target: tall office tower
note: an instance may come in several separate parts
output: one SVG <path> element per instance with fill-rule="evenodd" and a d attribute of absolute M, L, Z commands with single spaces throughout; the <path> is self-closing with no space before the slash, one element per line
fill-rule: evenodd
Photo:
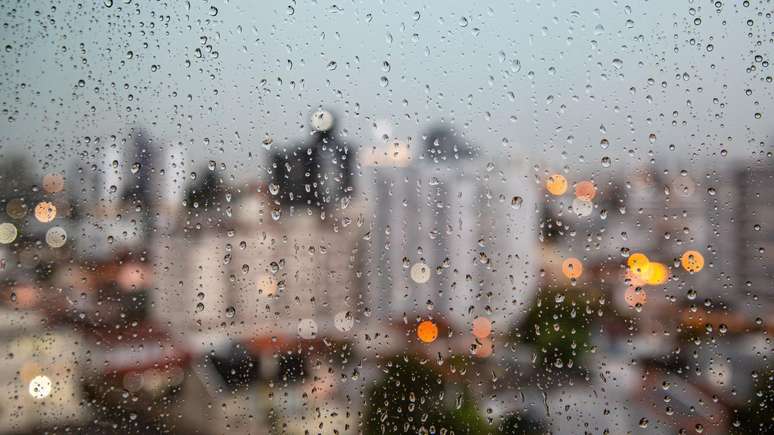
<path fill-rule="evenodd" d="M 363 302 L 378 320 L 398 320 L 404 315 L 434 316 L 461 327 L 481 314 L 504 323 L 514 321 L 526 308 L 534 293 L 537 262 L 533 258 L 537 236 L 536 194 L 524 162 L 497 163 L 481 158 L 464 138 L 447 129 L 434 128 L 425 136 L 423 150 L 412 150 L 406 145 L 398 145 L 384 152 L 373 152 L 363 159 L 363 198 L 374 207 L 369 211 L 370 231 L 363 249 L 365 276 Z"/>

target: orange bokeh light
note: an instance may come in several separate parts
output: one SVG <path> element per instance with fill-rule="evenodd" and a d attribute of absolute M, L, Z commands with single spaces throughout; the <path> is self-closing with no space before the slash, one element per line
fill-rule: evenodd
<path fill-rule="evenodd" d="M 565 177 L 559 174 L 556 174 L 549 176 L 546 182 L 546 188 L 551 194 L 556 195 L 561 195 L 565 193 L 567 189 L 567 181 Z"/>
<path fill-rule="evenodd" d="M 475 356 L 479 358 L 485 358 L 490 357 L 493 352 L 493 348 L 494 346 L 492 341 L 490 337 L 487 337 L 479 339 L 480 344 L 477 345 L 475 349 Z"/>
<path fill-rule="evenodd" d="M 694 250 L 687 250 L 681 257 L 681 263 L 684 269 L 689 272 L 697 272 L 703 269 L 705 263 L 703 255 L 699 252 Z"/>
<path fill-rule="evenodd" d="M 436 340 L 438 336 L 438 329 L 437 325 L 433 322 L 429 320 L 425 320 L 420 323 L 417 328 L 417 336 L 422 342 L 426 343 L 430 343 Z"/>
<path fill-rule="evenodd" d="M 35 216 L 37 220 L 43 223 L 51 222 L 56 216 L 57 212 L 56 206 L 50 202 L 43 201 L 37 204 L 35 208 Z"/>
<path fill-rule="evenodd" d="M 572 279 L 576 279 L 580 277 L 583 271 L 583 266 L 580 260 L 576 258 L 572 257 L 563 261 L 562 268 L 562 272 L 567 278 Z"/>
<path fill-rule="evenodd" d="M 492 327 L 491 322 L 488 318 L 484 317 L 478 317 L 473 321 L 472 328 L 472 334 L 476 337 L 480 339 L 486 338 L 490 335 L 492 331 Z"/>
<path fill-rule="evenodd" d="M 576 184 L 575 189 L 575 193 L 576 197 L 582 200 L 589 201 L 593 200 L 596 195 L 597 191 L 595 185 L 590 181 L 581 181 Z"/>

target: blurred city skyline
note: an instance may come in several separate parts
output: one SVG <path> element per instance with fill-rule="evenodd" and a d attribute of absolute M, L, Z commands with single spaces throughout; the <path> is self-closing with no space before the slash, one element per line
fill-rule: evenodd
<path fill-rule="evenodd" d="M 739 435 L 774 431 L 774 367 L 771 363 L 774 304 L 774 172 L 771 1 L 652 2 L 523 0 L 486 5 L 455 0 L 446 3 L 322 1 L 259 4 L 233 0 L 169 1 L 119 0 L 67 3 L 12 0 L 0 3 L 0 344 L 0 433 L 185 434 L 437 433 L 505 435 L 620 433 Z"/>
<path fill-rule="evenodd" d="M 755 45 L 740 32 L 727 32 L 726 26 L 738 26 L 765 38 L 760 22 L 747 23 L 741 5 L 729 4 L 718 11 L 710 5 L 671 4 L 656 8 L 618 3 L 606 8 L 591 2 L 496 4 L 488 8 L 463 2 L 448 2 L 442 11 L 406 4 L 317 3 L 256 8 L 234 2 L 203 2 L 148 6 L 134 2 L 112 1 L 81 5 L 87 14 L 50 4 L 8 3 L 2 7 L 20 23 L 3 31 L 28 33 L 30 38 L 8 43 L 0 63 L 10 98 L 4 101 L 0 123 L 2 154 L 22 150 L 53 167 L 64 168 L 73 157 L 92 149 L 97 138 L 104 144 L 127 139 L 133 126 L 142 125 L 161 145 L 181 148 L 187 158 L 224 160 L 237 173 L 263 162 L 267 154 L 260 144 L 269 135 L 276 148 L 302 140 L 308 132 L 308 115 L 321 106 L 340 112 L 345 134 L 365 148 L 384 144 L 382 134 L 406 143 L 418 143 L 427 124 L 446 123 L 494 158 L 509 155 L 528 158 L 531 163 L 596 168 L 603 156 L 612 158 L 611 171 L 650 160 L 679 161 L 685 166 L 720 157 L 718 147 L 729 151 L 723 159 L 742 160 L 770 150 L 767 105 L 772 96 Z M 48 38 L 49 34 L 66 35 L 62 39 Z"/>

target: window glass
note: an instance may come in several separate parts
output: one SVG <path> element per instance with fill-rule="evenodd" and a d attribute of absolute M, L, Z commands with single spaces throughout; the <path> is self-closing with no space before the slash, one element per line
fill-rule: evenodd
<path fill-rule="evenodd" d="M 101 434 L 389 434 L 774 433 L 774 367 L 771 363 L 774 302 L 774 162 L 772 151 L 774 9 L 770 1 L 545 1 L 444 2 L 372 1 L 109 0 L 64 2 L 6 0 L 0 3 L 0 359 L 0 434 L 78 433 Z"/>

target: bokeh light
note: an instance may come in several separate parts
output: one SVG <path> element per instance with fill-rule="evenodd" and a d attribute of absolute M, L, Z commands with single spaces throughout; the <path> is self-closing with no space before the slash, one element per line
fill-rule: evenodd
<path fill-rule="evenodd" d="M 312 116 L 311 120 L 312 128 L 317 131 L 322 132 L 328 131 L 333 127 L 334 121 L 333 115 L 329 112 L 324 110 L 320 110 L 315 112 Z"/>
<path fill-rule="evenodd" d="M 643 270 L 650 262 L 648 258 L 645 254 L 641 253 L 633 253 L 628 257 L 627 262 L 628 267 L 633 271 L 640 274 Z"/>
<path fill-rule="evenodd" d="M 577 198 L 575 198 L 572 203 L 572 211 L 579 217 L 586 217 L 590 215 L 593 211 L 593 204 L 592 202 Z"/>
<path fill-rule="evenodd" d="M 411 267 L 410 273 L 412 280 L 418 283 L 425 283 L 429 281 L 431 275 L 429 267 L 424 263 L 420 262 L 415 264 Z"/>
<path fill-rule="evenodd" d="M 5 244 L 9 244 L 13 242 L 17 238 L 18 234 L 18 230 L 17 230 L 16 226 L 11 223 L 2 223 L 0 226 L 0 243 Z"/>
<path fill-rule="evenodd" d="M 302 319 L 298 324 L 297 330 L 300 337 L 304 339 L 312 339 L 316 337 L 318 332 L 318 327 L 316 321 L 312 319 Z"/>
<path fill-rule="evenodd" d="M 56 206 L 50 202 L 44 201 L 37 204 L 35 208 L 35 216 L 37 220 L 43 223 L 47 223 L 52 221 L 56 217 L 57 211 Z"/>
<path fill-rule="evenodd" d="M 430 343 L 436 340 L 438 336 L 438 329 L 437 325 L 433 322 L 429 320 L 425 320 L 420 323 L 417 328 L 417 336 L 422 342 L 426 343 Z"/>
<path fill-rule="evenodd" d="M 472 328 L 472 333 L 476 338 L 482 339 L 490 336 L 492 329 L 492 325 L 490 319 L 483 317 L 478 317 L 473 321 Z"/>
<path fill-rule="evenodd" d="M 703 269 L 704 265 L 704 259 L 703 255 L 699 252 L 694 250 L 687 250 L 681 257 L 681 263 L 683 268 L 687 271 L 692 273 L 694 272 L 698 272 Z"/>
<path fill-rule="evenodd" d="M 57 173 L 53 173 L 47 175 L 43 177 L 42 186 L 44 191 L 48 193 L 56 193 L 62 191 L 64 188 L 64 179 L 62 175 Z"/>
<path fill-rule="evenodd" d="M 476 344 L 475 351 L 475 356 L 479 358 L 486 358 L 492 355 L 494 346 L 492 339 L 489 337 L 479 338 L 479 343 Z"/>
<path fill-rule="evenodd" d="M 659 285 L 665 283 L 668 278 L 668 269 L 664 264 L 656 262 L 649 262 L 642 270 L 641 275 L 646 284 L 653 285 Z"/>
<path fill-rule="evenodd" d="M 554 174 L 549 176 L 546 182 L 546 188 L 550 194 L 558 196 L 563 194 L 566 192 L 568 183 L 565 177 L 559 174 Z"/>
<path fill-rule="evenodd" d="M 336 329 L 342 332 L 348 332 L 353 328 L 354 324 L 354 318 L 350 311 L 341 311 L 336 314 L 334 318 L 334 325 Z"/>
<path fill-rule="evenodd" d="M 562 265 L 562 272 L 567 278 L 571 279 L 575 279 L 579 278 L 582 274 L 583 270 L 583 266 L 580 260 L 571 256 L 570 258 L 565 259 Z"/>
<path fill-rule="evenodd" d="M 58 248 L 63 247 L 67 240 L 67 234 L 65 230 L 61 227 L 51 227 L 46 233 L 45 238 L 46 243 L 52 248 Z"/>
<path fill-rule="evenodd" d="M 47 376 L 43 375 L 38 375 L 30 381 L 28 390 L 30 395 L 35 399 L 40 400 L 48 397 L 51 393 L 53 385 L 52 381 Z"/>
<path fill-rule="evenodd" d="M 583 180 L 585 181 L 578 182 L 575 187 L 575 194 L 578 199 L 586 201 L 592 201 L 596 195 L 597 191 L 594 185 L 591 181 Z"/>

